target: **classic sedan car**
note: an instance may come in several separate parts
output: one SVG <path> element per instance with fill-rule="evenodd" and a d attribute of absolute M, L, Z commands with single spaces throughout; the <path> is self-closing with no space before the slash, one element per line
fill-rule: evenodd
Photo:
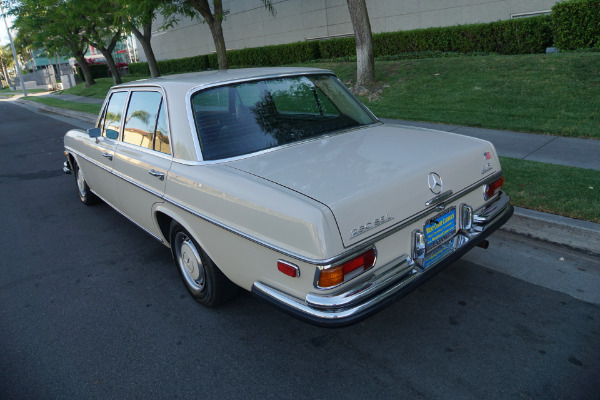
<path fill-rule="evenodd" d="M 509 198 L 502 190 L 503 178 L 498 157 L 492 143 L 446 132 L 382 123 L 340 83 L 331 71 L 305 68 L 274 68 L 200 72 L 132 82 L 111 88 L 94 128 L 70 130 L 65 137 L 65 172 L 74 174 L 80 201 L 88 206 L 101 199 L 170 249 L 184 284 L 194 298 L 205 306 L 215 306 L 233 297 L 238 286 L 303 320 L 326 326 L 344 326 L 364 319 L 407 293 L 476 245 L 485 246 L 487 236 L 507 221 L 513 211 Z"/>

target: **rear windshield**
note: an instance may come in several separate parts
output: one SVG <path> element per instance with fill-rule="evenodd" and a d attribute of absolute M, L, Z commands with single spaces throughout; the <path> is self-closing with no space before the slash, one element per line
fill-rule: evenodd
<path fill-rule="evenodd" d="M 315 75 L 262 80 L 221 86 L 201 91 L 192 96 L 192 106 L 204 160 L 215 160 L 238 156 L 346 129 L 374 123 L 376 119 L 346 89 L 337 78 L 330 75 Z"/>

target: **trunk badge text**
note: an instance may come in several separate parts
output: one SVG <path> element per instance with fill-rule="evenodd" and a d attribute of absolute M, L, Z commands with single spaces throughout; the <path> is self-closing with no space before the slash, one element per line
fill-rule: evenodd
<path fill-rule="evenodd" d="M 353 238 L 366 232 L 370 230 L 380 226 L 394 219 L 393 217 L 389 217 L 387 214 L 376 219 L 372 222 L 369 222 L 351 231 L 351 236 L 349 237 Z"/>
<path fill-rule="evenodd" d="M 441 193 L 443 189 L 443 183 L 442 179 L 438 173 L 434 172 L 430 172 L 428 176 L 428 185 L 432 193 L 436 194 L 436 195 Z"/>

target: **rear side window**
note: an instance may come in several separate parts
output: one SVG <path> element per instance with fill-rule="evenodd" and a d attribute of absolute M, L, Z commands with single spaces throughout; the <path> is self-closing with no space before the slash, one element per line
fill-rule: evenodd
<path fill-rule="evenodd" d="M 156 127 L 156 133 L 154 141 L 154 150 L 158 151 L 163 153 L 170 154 L 170 145 L 167 128 L 167 123 L 165 109 L 165 104 L 164 99 L 161 104 Z"/>
<path fill-rule="evenodd" d="M 134 91 L 131 95 L 124 124 L 123 139 L 124 142 L 150 149 L 154 149 L 154 140 L 157 118 L 162 97 L 160 93 L 147 91 Z"/>
<path fill-rule="evenodd" d="M 102 128 L 102 136 L 106 136 L 106 131 L 110 129 L 118 133 L 120 129 L 120 125 L 124 106 L 127 96 L 127 92 L 114 92 L 111 96 L 105 113 L 103 119 L 100 123 L 100 127 Z"/>

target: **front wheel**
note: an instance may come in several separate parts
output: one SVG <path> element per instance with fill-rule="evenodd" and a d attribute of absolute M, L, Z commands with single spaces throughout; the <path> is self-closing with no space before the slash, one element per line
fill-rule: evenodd
<path fill-rule="evenodd" d="M 199 302 L 205 306 L 211 307 L 224 303 L 235 295 L 237 288 L 218 268 L 200 247 L 188 232 L 178 224 L 174 222 L 171 226 L 171 243 L 176 263 L 185 286 L 193 297 Z"/>
<path fill-rule="evenodd" d="M 98 197 L 93 193 L 91 191 L 86 181 L 83 173 L 77 163 L 74 163 L 74 174 L 77 186 L 79 197 L 82 203 L 86 205 L 92 205 L 98 203 Z"/>

